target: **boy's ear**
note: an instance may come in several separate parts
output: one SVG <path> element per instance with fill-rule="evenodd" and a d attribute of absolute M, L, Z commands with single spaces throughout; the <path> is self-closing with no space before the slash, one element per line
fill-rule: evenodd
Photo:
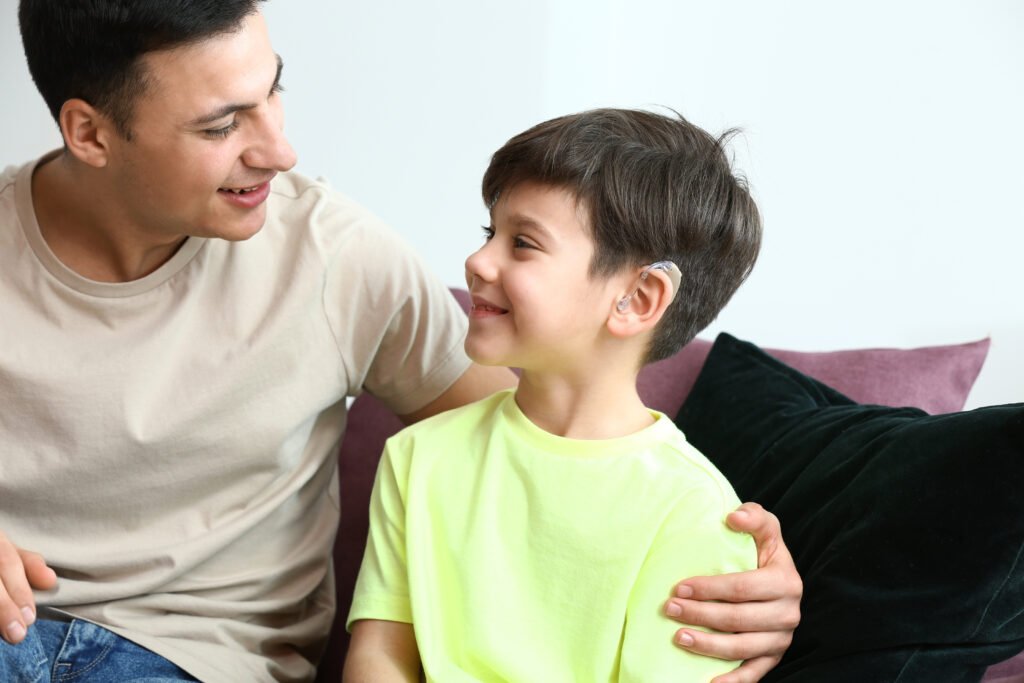
<path fill-rule="evenodd" d="M 617 337 L 628 337 L 650 331 L 657 325 L 674 298 L 675 288 L 669 275 L 660 270 L 653 269 L 648 271 L 647 278 L 641 279 L 638 274 L 627 291 L 623 292 L 612 309 L 606 324 L 610 333 Z M 630 295 L 635 286 L 636 292 Z M 620 303 L 625 299 L 625 304 Z"/>
<path fill-rule="evenodd" d="M 59 125 L 66 147 L 70 153 L 85 164 L 97 168 L 105 167 L 109 160 L 111 136 L 120 135 L 111 121 L 86 101 L 74 97 L 64 103 L 59 114 Z"/>

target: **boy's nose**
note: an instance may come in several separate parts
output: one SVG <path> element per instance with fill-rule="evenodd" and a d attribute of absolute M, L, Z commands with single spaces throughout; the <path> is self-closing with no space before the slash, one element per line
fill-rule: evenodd
<path fill-rule="evenodd" d="M 465 262 L 465 275 L 467 287 L 471 288 L 475 279 L 479 279 L 486 282 L 493 281 L 496 275 L 496 267 L 486 253 L 488 244 L 484 244 L 481 248 L 469 255 Z"/>

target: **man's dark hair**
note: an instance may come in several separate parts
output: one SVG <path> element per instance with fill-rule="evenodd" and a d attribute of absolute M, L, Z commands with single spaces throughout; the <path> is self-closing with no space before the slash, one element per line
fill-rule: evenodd
<path fill-rule="evenodd" d="M 753 268 L 761 243 L 761 217 L 743 178 L 734 174 L 725 147 L 735 130 L 716 138 L 678 115 L 668 116 L 638 110 L 598 109 L 546 121 L 512 138 L 494 154 L 482 182 L 483 201 L 491 209 L 502 194 L 525 180 L 570 190 L 588 214 L 595 253 L 590 269 L 591 276 L 605 275 L 667 259 L 677 263 L 682 273 L 681 287 L 655 332 L 644 362 L 651 362 L 671 356 L 711 323 Z"/>
<path fill-rule="evenodd" d="M 259 0 L 21 0 L 18 15 L 23 44 L 30 72 L 54 119 L 59 122 L 59 113 L 65 101 L 74 98 L 83 99 L 110 118 L 124 137 L 131 139 L 130 125 L 135 101 L 147 88 L 146 73 L 139 59 L 144 53 L 195 43 L 214 36 L 238 30 L 244 18 L 256 11 Z"/>

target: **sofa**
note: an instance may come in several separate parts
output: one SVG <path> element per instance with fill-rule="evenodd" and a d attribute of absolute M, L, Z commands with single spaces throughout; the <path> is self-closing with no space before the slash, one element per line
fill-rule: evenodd
<path fill-rule="evenodd" d="M 1024 566 L 1019 566 L 1024 528 L 1018 512 L 1007 524 L 1006 511 L 1018 506 L 1012 493 L 1024 473 L 1024 405 L 959 413 L 988 352 L 989 341 L 914 349 L 862 349 L 821 353 L 761 348 L 724 335 L 717 341 L 698 339 L 672 357 L 643 369 L 638 391 L 648 406 L 675 418 L 689 438 L 726 473 L 742 499 L 762 502 L 782 519 L 782 531 L 805 580 L 803 620 L 790 651 L 766 681 L 984 681 L 988 683 L 1024 683 L 1024 642 Z M 367 534 L 369 496 L 384 440 L 402 425 L 374 396 L 363 394 L 352 403 L 338 461 L 342 514 L 334 555 L 338 612 L 317 682 L 339 682 L 348 637 L 343 626 Z M 1003 435 L 992 445 L 980 436 L 979 456 L 999 459 L 964 473 L 957 464 L 975 460 L 974 447 L 956 447 L 955 435 L 970 429 Z M 930 504 L 964 522 L 961 526 L 909 519 L 929 512 Z M 998 517 L 1000 533 L 988 540 L 980 519 L 973 512 L 981 507 Z M 960 572 L 947 543 L 977 561 Z M 929 445 L 922 453 L 892 435 L 905 433 Z M 452 290 L 465 309 L 469 305 L 466 291 Z M 941 486 L 928 483 L 934 465 Z M 963 488 L 983 488 L 965 499 Z M 886 489 L 886 500 L 870 499 Z M 956 466 L 946 475 L 942 464 Z M 932 494 L 915 498 L 915 490 Z M 931 536 L 939 526 L 943 536 Z"/>

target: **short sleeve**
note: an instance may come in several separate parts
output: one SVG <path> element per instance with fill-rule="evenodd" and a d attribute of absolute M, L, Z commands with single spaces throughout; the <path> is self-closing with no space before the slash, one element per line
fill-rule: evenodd
<path fill-rule="evenodd" d="M 347 375 L 346 381 L 353 396 L 365 389 L 379 398 L 398 414 L 413 412 L 441 395 L 466 371 L 470 364 L 463 347 L 467 324 L 467 317 L 449 290 L 428 268 L 412 248 L 384 223 L 365 210 L 341 197 L 337 207 L 321 212 L 317 219 L 321 223 L 334 221 L 347 223 L 343 239 L 338 240 L 328 264 L 324 295 L 324 308 L 337 343 Z"/>
<path fill-rule="evenodd" d="M 371 496 L 369 531 L 367 543 L 346 625 L 350 631 L 353 622 L 362 619 L 378 619 L 408 623 L 412 623 L 406 547 L 405 503 L 408 475 L 407 467 L 402 467 L 404 452 L 396 439 L 389 439 L 381 458 Z"/>
<path fill-rule="evenodd" d="M 673 635 L 682 625 L 665 615 L 664 606 L 677 582 L 685 578 L 742 571 L 757 568 L 756 547 L 750 535 L 734 532 L 725 525 L 725 517 L 734 507 L 732 497 L 713 489 L 699 490 L 685 494 L 667 517 L 657 535 L 643 564 L 628 603 L 619 678 L 621 682 L 636 683 L 669 680 L 704 682 L 735 668 L 739 663 L 694 654 L 678 648 L 673 642 Z"/>

